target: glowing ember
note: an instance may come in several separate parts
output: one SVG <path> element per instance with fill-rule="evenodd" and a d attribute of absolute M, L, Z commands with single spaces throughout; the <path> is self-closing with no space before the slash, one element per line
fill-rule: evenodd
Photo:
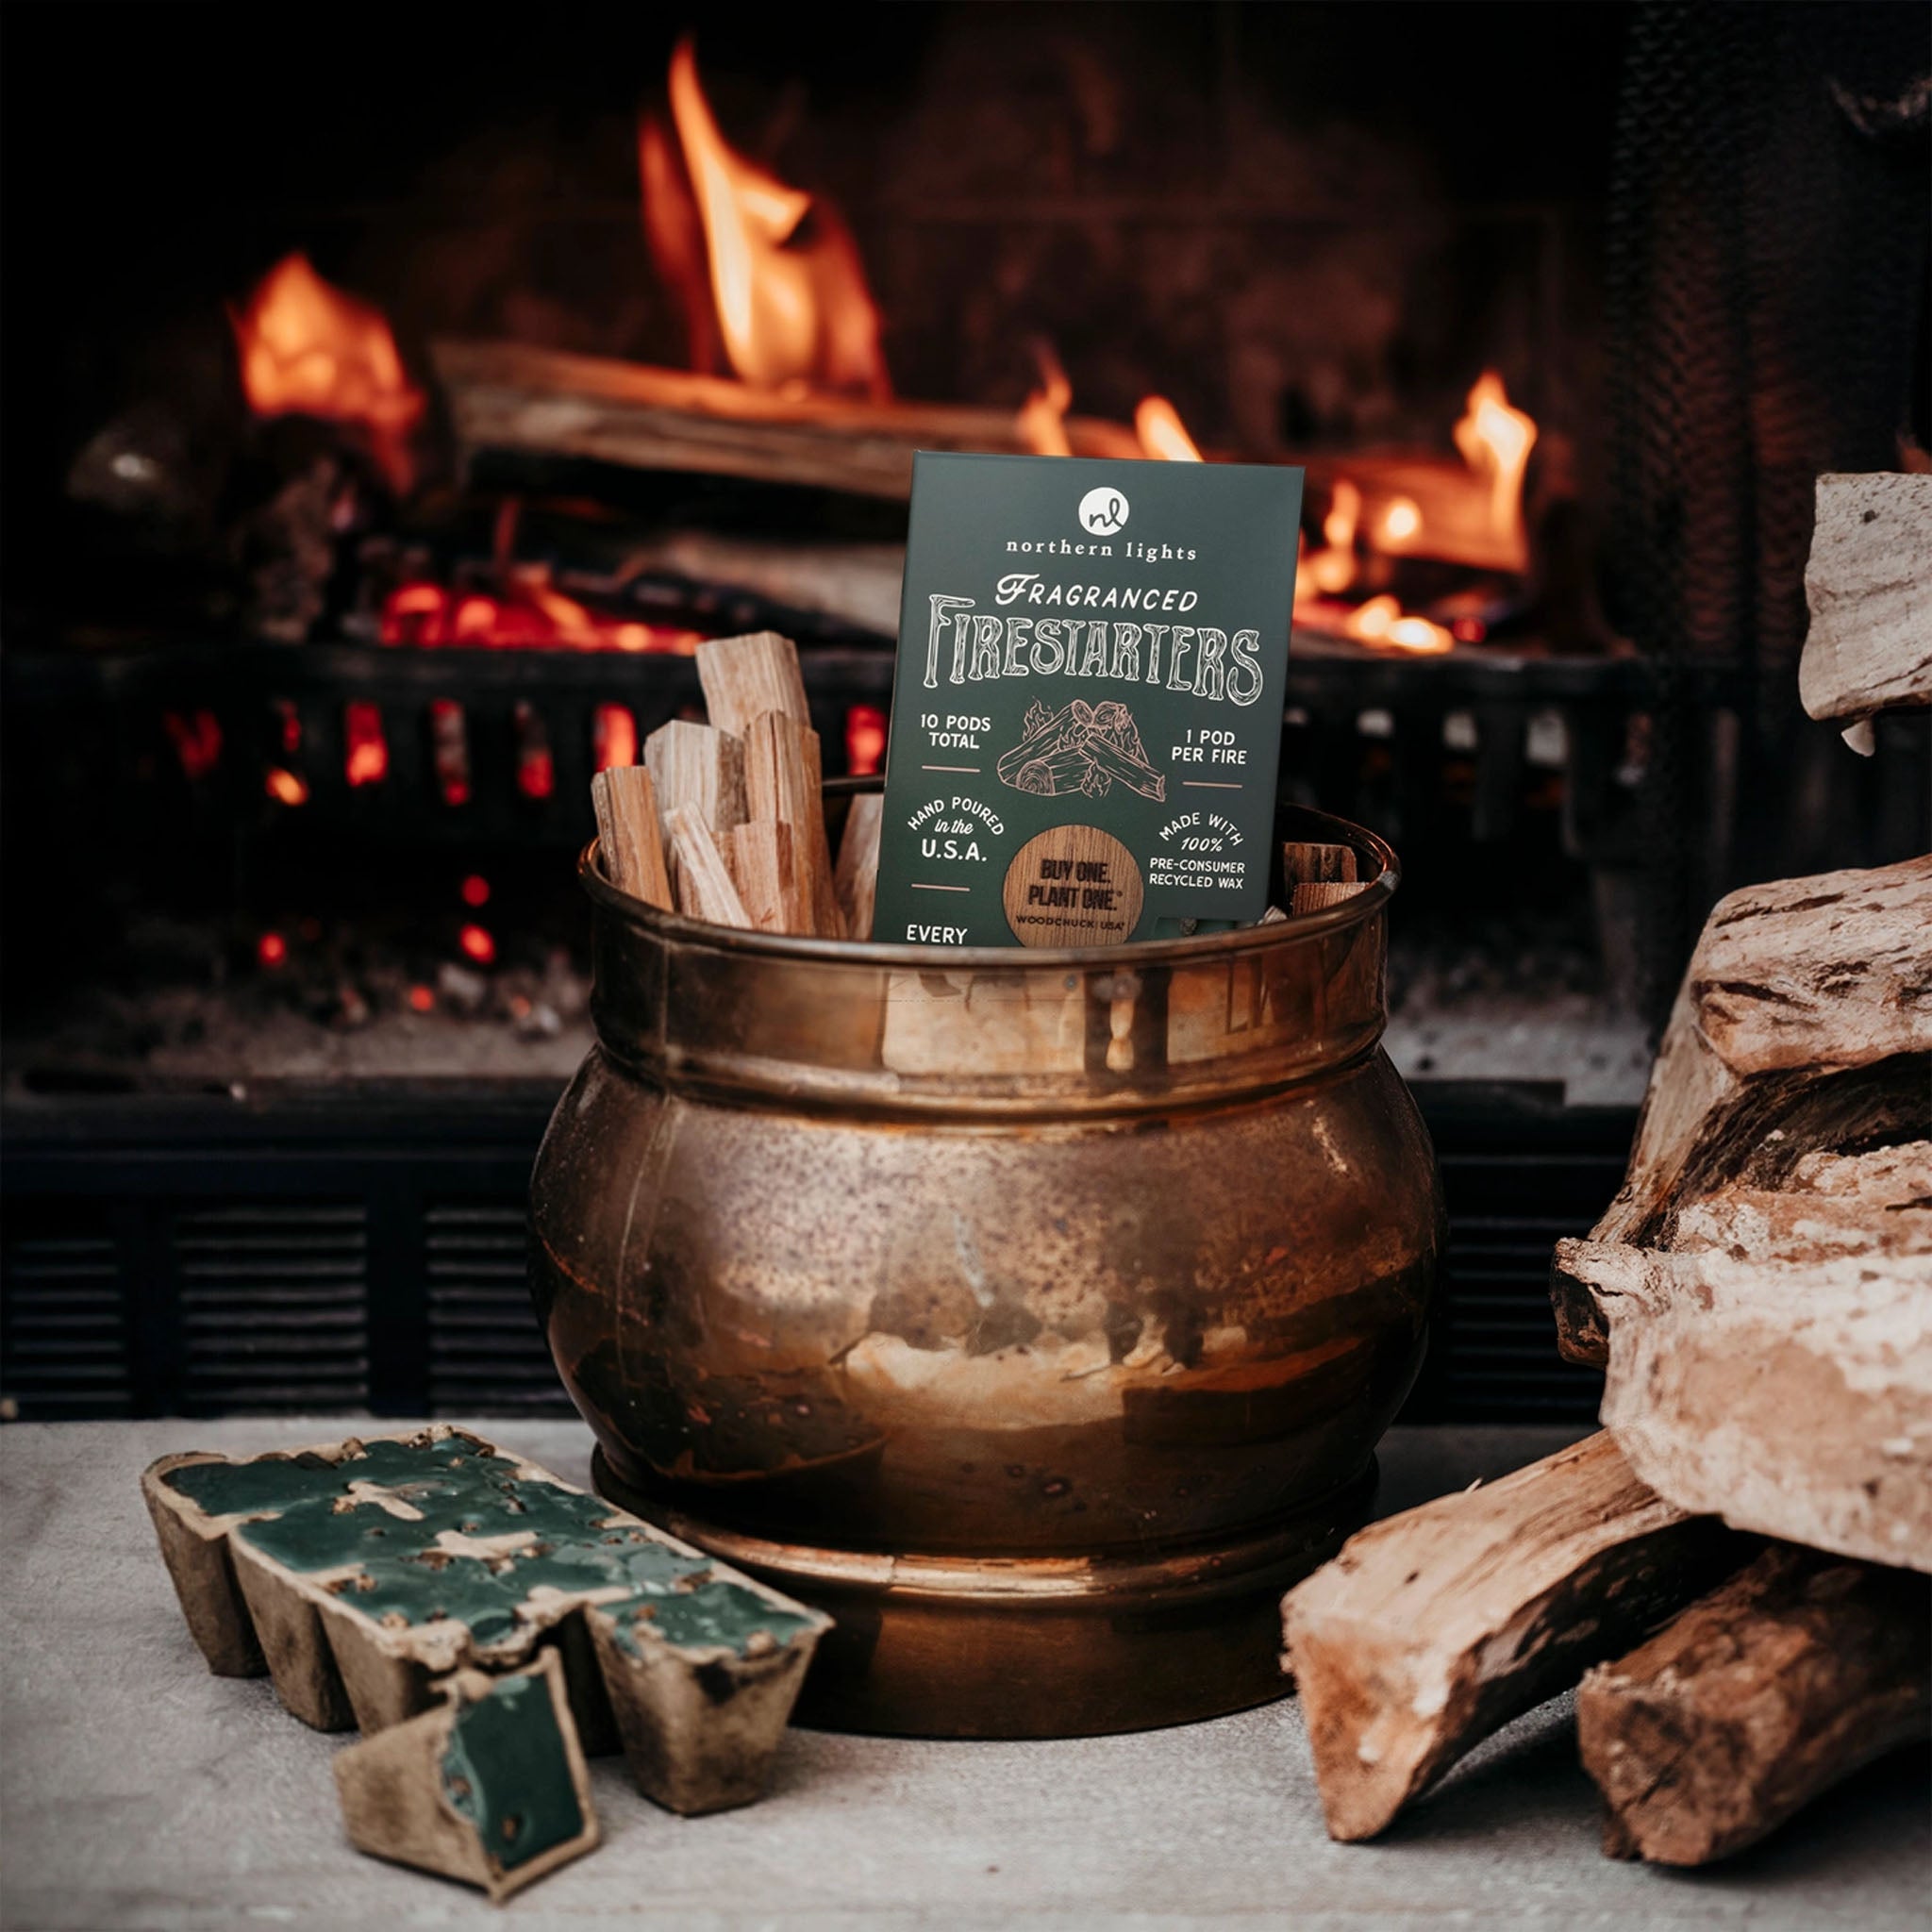
<path fill-rule="evenodd" d="M 465 924 L 458 934 L 458 943 L 463 953 L 475 963 L 487 966 L 494 961 L 496 955 L 496 946 L 492 936 L 487 928 L 477 924 Z"/>
<path fill-rule="evenodd" d="M 555 791 L 555 763 L 542 717 L 528 700 L 518 700 L 513 708 L 512 721 L 516 745 L 516 783 L 525 797 L 539 801 L 549 798 Z"/>
<path fill-rule="evenodd" d="M 214 714 L 205 709 L 199 709 L 188 716 L 173 711 L 164 712 L 163 722 L 185 776 L 192 783 L 209 775 L 220 763 L 223 741 L 219 721 Z"/>
<path fill-rule="evenodd" d="M 1526 563 L 1526 545 L 1522 509 L 1522 489 L 1525 467 L 1539 432 L 1532 417 L 1509 406 L 1501 377 L 1493 371 L 1486 371 L 1468 394 L 1466 413 L 1453 428 L 1456 445 L 1469 466 L 1489 484 L 1489 524 L 1492 535 L 1520 551 Z"/>
<path fill-rule="evenodd" d="M 292 808 L 305 805 L 309 796 L 309 789 L 305 779 L 297 774 L 283 767 L 272 767 L 265 773 L 264 785 L 267 795 L 282 805 Z"/>
<path fill-rule="evenodd" d="M 592 721 L 592 742 L 593 769 L 598 771 L 633 765 L 638 761 L 638 733 L 636 718 L 626 707 L 606 703 L 594 707 Z"/>
<path fill-rule="evenodd" d="M 1190 435 L 1172 403 L 1159 395 L 1148 395 L 1138 405 L 1135 415 L 1135 431 L 1148 458 L 1171 460 L 1201 461 L 1201 453 Z"/>
<path fill-rule="evenodd" d="M 1034 343 L 1034 355 L 1041 377 L 1041 386 L 1031 391 L 1017 416 L 1017 431 L 1030 451 L 1039 455 L 1070 456 L 1072 452 L 1063 420 L 1072 401 L 1071 383 L 1051 345 L 1042 341 Z"/>
<path fill-rule="evenodd" d="M 887 740 L 887 717 L 883 711 L 870 705 L 855 704 L 846 711 L 845 735 L 848 771 L 854 775 L 869 775 L 880 770 Z"/>
<path fill-rule="evenodd" d="M 1347 634 L 1373 644 L 1389 646 L 1418 654 L 1433 654 L 1451 650 L 1455 640 L 1448 630 L 1421 616 L 1405 614 L 1397 599 L 1390 594 L 1370 599 L 1351 614 L 1342 626 Z"/>
<path fill-rule="evenodd" d="M 1377 519 L 1376 537 L 1378 546 L 1387 549 L 1400 549 L 1407 546 L 1422 533 L 1423 519 L 1420 508 L 1410 497 L 1397 496 L 1384 505 Z"/>
<path fill-rule="evenodd" d="M 420 647 L 558 648 L 691 655 L 702 634 L 689 629 L 600 616 L 551 588 L 540 566 L 519 567 L 503 595 L 451 591 L 432 582 L 412 579 L 388 593 L 377 624 L 381 642 Z"/>
<path fill-rule="evenodd" d="M 408 381 L 390 326 L 379 310 L 322 279 L 304 254 L 287 256 L 262 281 L 243 308 L 230 312 L 244 389 L 253 412 L 264 418 L 293 413 L 363 425 L 390 481 L 400 491 L 412 480 L 406 438 L 424 411 L 424 395 Z"/>
<path fill-rule="evenodd" d="M 491 891 L 489 881 L 480 874 L 469 874 L 462 880 L 458 892 L 464 904 L 474 908 L 479 908 L 489 902 Z"/>
<path fill-rule="evenodd" d="M 259 935 L 257 943 L 257 955 L 259 964 L 265 969 L 273 971 L 286 964 L 289 955 L 288 941 L 280 932 L 270 930 Z"/>
<path fill-rule="evenodd" d="M 417 984 L 410 987 L 407 996 L 409 1007 L 418 1013 L 428 1013 L 434 1009 L 436 1002 L 433 990 L 425 985 Z"/>
<path fill-rule="evenodd" d="M 891 388 L 879 341 L 878 317 L 854 242 L 829 202 L 789 186 L 733 149 L 724 139 L 700 86 L 691 40 L 687 36 L 673 54 L 669 76 L 670 104 L 706 245 L 711 293 L 726 356 L 738 376 L 759 387 L 855 391 L 884 401 Z M 681 218 L 671 209 L 646 208 L 659 263 L 675 275 L 691 273 L 689 250 L 671 240 Z M 675 173 L 641 146 L 646 193 L 673 199 Z"/>
<path fill-rule="evenodd" d="M 344 708 L 345 776 L 351 789 L 383 782 L 389 773 L 390 756 L 379 706 L 371 701 L 351 701 Z"/>

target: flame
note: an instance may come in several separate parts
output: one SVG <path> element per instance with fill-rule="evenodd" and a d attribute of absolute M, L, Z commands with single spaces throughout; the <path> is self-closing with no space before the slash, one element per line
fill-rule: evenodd
<path fill-rule="evenodd" d="M 290 254 L 264 277 L 243 309 L 230 311 L 250 409 L 262 418 L 297 413 L 362 425 L 369 431 L 375 454 L 394 488 L 407 489 L 412 474 L 406 440 L 425 408 L 423 394 L 408 381 L 389 324 L 378 309 L 322 279 L 303 253 Z"/>
<path fill-rule="evenodd" d="M 293 808 L 305 805 L 309 796 L 308 784 L 297 774 L 284 767 L 272 767 L 264 774 L 264 788 L 268 796 L 285 806 Z"/>
<path fill-rule="evenodd" d="M 1399 550 L 1406 547 L 1421 535 L 1424 522 L 1420 507 L 1408 496 L 1396 496 L 1383 506 L 1377 520 L 1376 540 L 1379 548 Z"/>
<path fill-rule="evenodd" d="M 879 340 L 878 316 L 856 245 L 830 202 L 791 187 L 734 150 L 724 139 L 701 88 L 689 36 L 674 51 L 669 73 L 670 105 L 708 258 L 710 291 L 726 357 L 739 377 L 759 387 L 856 391 L 885 401 L 891 391 Z M 660 266 L 688 280 L 694 267 L 690 248 L 675 238 L 683 219 L 668 203 L 675 201 L 667 143 L 654 156 L 647 125 L 640 139 L 645 193 L 659 205 L 645 214 Z"/>
<path fill-rule="evenodd" d="M 1357 565 L 1353 550 L 1363 500 L 1358 487 L 1346 478 L 1338 478 L 1333 486 L 1330 506 L 1322 523 L 1324 547 L 1307 558 L 1302 572 L 1311 590 L 1333 595 L 1346 591 L 1355 579 Z"/>
<path fill-rule="evenodd" d="M 1161 396 L 1150 393 L 1136 408 L 1135 431 L 1148 458 L 1171 460 L 1202 461 L 1201 452 L 1191 437 L 1173 404 Z"/>
<path fill-rule="evenodd" d="M 1419 654 L 1436 654 L 1453 649 L 1454 638 L 1447 629 L 1422 616 L 1405 614 L 1396 597 L 1385 594 L 1372 598 L 1353 611 L 1342 625 L 1346 634 L 1374 644 L 1391 646 Z"/>
<path fill-rule="evenodd" d="M 502 594 L 453 591 L 428 580 L 409 580 L 394 588 L 386 598 L 377 624 L 382 643 L 428 647 L 615 649 L 628 652 L 692 655 L 702 635 L 691 629 L 605 617 L 554 590 L 541 568 L 518 567 Z"/>
<path fill-rule="evenodd" d="M 1486 370 L 1469 392 L 1465 415 L 1454 425 L 1454 440 L 1466 463 L 1490 485 L 1488 515 L 1491 535 L 1526 554 L 1522 501 L 1524 474 L 1539 430 L 1531 416 L 1510 406 L 1499 374 Z"/>
<path fill-rule="evenodd" d="M 638 732 L 636 717 L 626 707 L 603 702 L 593 708 L 592 723 L 593 768 L 597 771 L 635 765 L 638 755 Z"/>
<path fill-rule="evenodd" d="M 1051 344 L 1038 340 L 1032 347 L 1041 384 L 1031 391 L 1017 416 L 1017 432 L 1032 453 L 1047 456 L 1071 456 L 1072 450 L 1063 421 L 1072 400 L 1071 383 Z"/>

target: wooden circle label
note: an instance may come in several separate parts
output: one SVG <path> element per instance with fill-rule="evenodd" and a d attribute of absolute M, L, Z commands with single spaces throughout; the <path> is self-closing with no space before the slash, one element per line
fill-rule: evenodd
<path fill-rule="evenodd" d="M 1141 871 L 1130 850 L 1113 835 L 1091 825 L 1069 824 L 1043 831 L 1023 845 L 1008 868 L 1003 889 L 1007 921 L 1022 945 L 1029 947 L 1091 946 L 1124 943 L 1140 919 L 1145 891 Z"/>

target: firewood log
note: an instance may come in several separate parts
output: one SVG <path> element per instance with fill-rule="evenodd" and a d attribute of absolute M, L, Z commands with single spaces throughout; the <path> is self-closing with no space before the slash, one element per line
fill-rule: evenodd
<path fill-rule="evenodd" d="M 1847 871 L 1753 887 L 1730 894 L 1713 910 L 1686 973 L 1649 1085 L 1626 1180 L 1591 1238 L 1646 1246 L 1668 1245 L 1674 1214 L 1686 1204 L 1747 1173 L 1749 1160 L 1808 1088 L 1848 1069 L 1875 1069 L 1897 1057 L 1932 1052 L 1932 856 L 1876 870 Z M 1792 1158 L 1819 1146 L 1816 1140 L 1788 1145 Z"/>
<path fill-rule="evenodd" d="M 775 632 L 766 631 L 705 641 L 696 648 L 696 664 L 710 725 L 742 740 L 754 720 L 765 712 L 775 712 L 808 729 L 810 715 L 795 643 Z"/>
<path fill-rule="evenodd" d="M 1932 704 L 1932 475 L 1826 475 L 1818 478 L 1813 540 L 1805 580 L 1811 619 L 1799 668 L 1800 696 L 1809 716 L 1823 720 L 1862 720 L 1880 710 Z"/>
<path fill-rule="evenodd" d="M 1602 1433 L 1487 1487 L 1441 1499 L 1364 1529 L 1284 1600 L 1285 1658 L 1304 1705 L 1328 1833 L 1345 1841 L 1371 1838 L 1463 1754 L 1504 1724 L 1573 1685 L 1590 1664 L 1616 1656 L 1746 1557 L 1750 1548 L 1707 1518 L 1693 1517 L 1663 1501 L 1634 1476 L 1611 1438 Z"/>
<path fill-rule="evenodd" d="M 732 828 L 747 817 L 742 743 L 736 738 L 711 726 L 676 719 L 653 731 L 645 741 L 645 762 L 654 784 L 658 808 L 665 829 L 669 877 L 679 907 L 684 909 L 686 891 L 675 844 L 670 838 L 669 817 L 675 809 L 689 806 L 707 828 L 722 855 L 728 852 Z"/>
<path fill-rule="evenodd" d="M 792 859 L 800 897 L 810 909 L 811 921 L 806 930 L 822 937 L 843 938 L 844 923 L 838 902 L 823 806 L 820 741 L 816 733 L 789 716 L 769 710 L 750 720 L 745 732 L 745 788 L 750 818 L 788 825 L 791 832 Z"/>
<path fill-rule="evenodd" d="M 872 792 L 854 795 L 841 836 L 835 870 L 835 887 L 848 937 L 861 941 L 871 937 L 875 899 L 884 801 L 882 792 Z"/>
<path fill-rule="evenodd" d="M 621 890 L 661 908 L 671 909 L 675 904 L 665 857 L 663 832 L 651 774 L 644 766 L 624 766 L 598 773 L 592 782 L 592 799 L 598 828 L 599 856 L 607 877 Z"/>
<path fill-rule="evenodd" d="M 753 925 L 723 852 L 711 829 L 694 806 L 679 806 L 665 813 L 665 824 L 674 861 L 679 909 L 687 915 L 717 924 L 749 929 Z"/>
<path fill-rule="evenodd" d="M 1576 1700 L 1581 1759 L 1607 1800 L 1605 1851 L 1675 1866 L 1702 1865 L 1754 1844 L 1819 1793 L 1899 1745 L 1932 1736 L 1932 1589 L 1922 1576 L 1778 1545 L 1692 1607 L 1636 1651 L 1586 1675 Z"/>
<path fill-rule="evenodd" d="M 1800 1163 L 1783 1192 L 1728 1189 L 1680 1210 L 1673 1252 L 1591 1241 L 1558 1245 L 1558 1318 L 1571 1354 L 1599 1346 L 1607 1370 L 1602 1417 L 1641 1477 L 1682 1507 L 1718 1512 L 1732 1525 L 1871 1560 L 1932 1570 L 1932 1142 L 1922 1141 L 1850 1157 L 1820 1155 Z"/>
<path fill-rule="evenodd" d="M 809 934 L 814 928 L 808 888 L 802 893 L 791 826 L 779 823 L 752 819 L 732 829 L 732 868 L 741 900 L 755 928 L 778 933 Z"/>
<path fill-rule="evenodd" d="M 825 395 L 782 395 L 735 381 L 511 343 L 441 341 L 431 345 L 432 361 L 465 459 L 486 451 L 591 459 L 645 470 L 679 471 L 799 485 L 903 501 L 909 493 L 913 452 L 923 448 L 1024 454 L 1026 447 L 1012 411 L 928 404 L 871 404 Z M 1143 454 L 1130 428 L 1090 419 L 1069 418 L 1066 425 L 1074 455 L 1136 458 Z"/>

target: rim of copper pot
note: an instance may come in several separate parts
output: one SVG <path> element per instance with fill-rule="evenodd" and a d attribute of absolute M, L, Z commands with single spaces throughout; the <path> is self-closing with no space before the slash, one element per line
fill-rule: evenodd
<path fill-rule="evenodd" d="M 1318 938 L 1370 920 L 1384 912 L 1401 880 L 1400 861 L 1391 846 L 1362 825 L 1312 808 L 1278 804 L 1274 823 L 1276 837 L 1289 820 L 1310 830 L 1329 826 L 1346 836 L 1335 841 L 1370 849 L 1380 868 L 1365 889 L 1333 906 L 1281 921 L 1212 934 L 1088 947 L 1041 948 L 992 946 L 941 948 L 906 943 L 770 933 L 718 924 L 651 906 L 609 883 L 597 865 L 597 841 L 594 837 L 580 850 L 577 878 L 593 904 L 635 927 L 686 943 L 780 959 L 788 958 L 940 972 L 1043 970 L 1103 972 L 1110 967 L 1205 962 L 1219 954 L 1268 948 Z M 830 799 L 883 790 L 881 776 L 832 779 L 823 789 Z"/>

